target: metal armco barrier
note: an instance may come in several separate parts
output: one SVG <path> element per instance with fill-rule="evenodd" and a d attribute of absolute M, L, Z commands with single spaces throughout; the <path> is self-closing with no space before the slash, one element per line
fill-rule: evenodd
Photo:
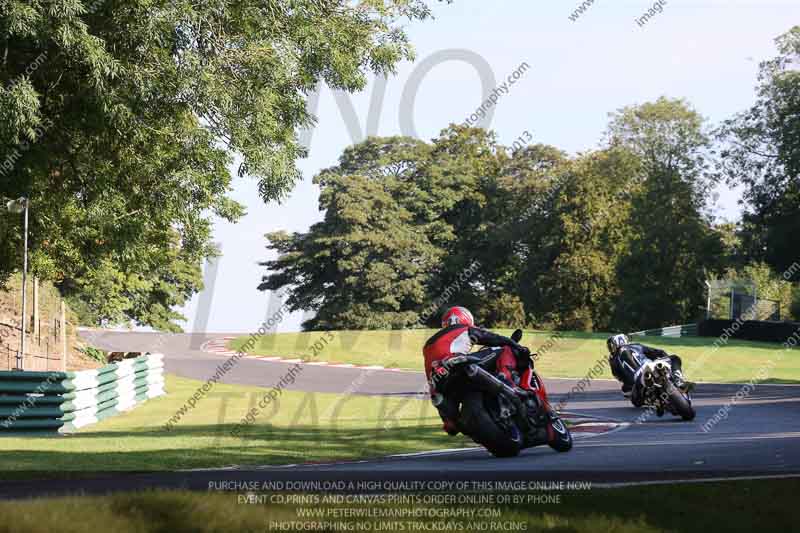
<path fill-rule="evenodd" d="M 661 328 L 658 328 L 636 332 L 629 334 L 632 336 L 652 336 L 675 337 L 681 337 L 698 336 L 698 324 L 688 324 L 686 325 L 680 325 Z"/>
<path fill-rule="evenodd" d="M 132 359 L 128 359 L 93 370 L 74 372 L 52 372 L 0 371 L 0 433 L 42 431 L 69 432 L 131 409 L 150 398 L 164 395 L 163 354 L 148 354 Z"/>

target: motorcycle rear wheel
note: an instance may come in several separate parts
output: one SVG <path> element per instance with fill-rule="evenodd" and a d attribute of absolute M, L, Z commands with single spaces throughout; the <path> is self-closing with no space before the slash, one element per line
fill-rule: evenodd
<path fill-rule="evenodd" d="M 492 406 L 488 404 L 487 397 L 483 392 L 471 391 L 463 397 L 459 423 L 463 432 L 495 456 L 503 458 L 517 456 L 521 451 L 523 444 L 522 434 L 517 427 L 512 425 L 511 431 L 502 428 L 489 413 Z"/>

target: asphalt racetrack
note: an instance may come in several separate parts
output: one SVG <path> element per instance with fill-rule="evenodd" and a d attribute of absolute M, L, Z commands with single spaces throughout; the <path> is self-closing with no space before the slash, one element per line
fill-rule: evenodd
<path fill-rule="evenodd" d="M 698 417 L 689 423 L 669 415 L 640 418 L 642 412 L 622 398 L 617 382 L 595 379 L 584 392 L 573 393 L 566 409 L 571 412 L 624 423 L 620 429 L 576 442 L 572 452 L 559 454 L 544 446 L 523 451 L 518 458 L 496 459 L 482 449 L 440 451 L 345 463 L 253 467 L 183 472 L 139 474 L 47 483 L 51 492 L 126 490 L 157 487 L 208 490 L 209 484 L 229 480 L 390 480 L 405 481 L 456 480 L 474 481 L 523 480 L 587 480 L 599 485 L 800 475 L 800 385 L 757 385 L 727 411 L 727 417 L 705 432 L 703 426 L 723 407 L 729 404 L 743 385 L 699 383 L 693 398 Z M 205 341 L 225 335 L 177 335 L 84 331 L 93 344 L 108 350 L 149 351 L 164 352 L 167 373 L 206 381 L 226 357 L 200 350 Z M 346 392 L 365 370 L 354 368 L 335 368 L 308 365 L 289 389 L 323 392 Z M 415 395 L 426 386 L 422 372 L 373 371 L 358 389 L 359 394 Z M 220 380 L 225 383 L 271 387 L 292 365 L 245 357 Z M 0 490 L 0 497 L 19 496 L 42 489 L 35 481 L 4 483 Z M 554 405 L 575 386 L 576 379 L 545 379 Z"/>

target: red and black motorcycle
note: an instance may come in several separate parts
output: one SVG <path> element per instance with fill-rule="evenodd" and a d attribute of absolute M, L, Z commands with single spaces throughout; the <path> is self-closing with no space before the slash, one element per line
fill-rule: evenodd
<path fill-rule="evenodd" d="M 546 444 L 560 452 L 570 451 L 573 443 L 569 429 L 549 404 L 545 386 L 530 360 L 525 364 L 524 379 L 530 378 L 530 387 L 521 388 L 516 372 L 514 376 L 518 383 L 511 383 L 501 377 L 498 366 L 499 357 L 503 348 L 484 348 L 471 354 L 454 356 L 434 364 L 435 374 L 442 377 L 436 383 L 437 392 L 458 399 L 460 406 L 458 425 L 460 431 L 498 457 L 514 457 L 523 449 Z M 511 337 L 518 343 L 522 336 L 522 330 L 516 330 Z"/>

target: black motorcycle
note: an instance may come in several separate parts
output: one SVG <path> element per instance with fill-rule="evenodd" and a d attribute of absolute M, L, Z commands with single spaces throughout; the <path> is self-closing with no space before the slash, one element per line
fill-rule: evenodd
<path fill-rule="evenodd" d="M 635 367 L 631 369 L 634 373 L 634 383 L 630 401 L 636 407 L 644 406 L 649 410 L 654 411 L 660 417 L 668 412 L 687 421 L 694 420 L 696 413 L 692 405 L 691 395 L 689 391 L 681 389 L 672 369 L 672 360 L 668 357 L 664 357 L 653 360 L 647 358 L 643 355 L 634 350 L 632 354 L 634 360 L 630 363 Z M 630 365 L 626 360 L 622 365 Z"/>
<path fill-rule="evenodd" d="M 502 348 L 487 348 L 471 354 L 452 357 L 439 364 L 444 370 L 435 374 L 434 384 L 440 393 L 459 400 L 461 406 L 458 422 L 459 430 L 498 457 L 512 457 L 518 455 L 522 449 L 546 444 L 560 452 L 570 451 L 573 443 L 569 429 L 549 404 L 545 387 L 540 377 L 535 371 L 529 356 L 520 366 L 530 369 L 532 390 L 521 389 L 515 373 L 516 383 L 510 383 L 498 371 L 497 364 Z M 522 330 L 516 330 L 511 337 L 518 343 L 522 336 Z"/>

